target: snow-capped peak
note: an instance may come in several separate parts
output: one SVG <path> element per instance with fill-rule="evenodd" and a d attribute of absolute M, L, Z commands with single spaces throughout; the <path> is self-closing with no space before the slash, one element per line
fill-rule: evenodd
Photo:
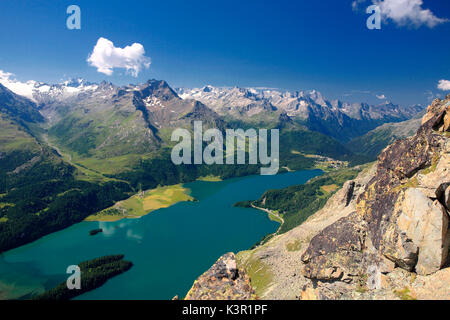
<path fill-rule="evenodd" d="M 32 80 L 24 82 L 17 80 L 12 73 L 4 72 L 0 70 L 0 83 L 15 93 L 25 97 L 35 102 L 38 102 L 43 99 L 48 98 L 55 98 L 59 97 L 64 98 L 76 95 L 83 92 L 97 90 L 99 86 L 91 83 L 81 78 L 71 79 L 62 82 L 58 84 L 49 84 Z"/>

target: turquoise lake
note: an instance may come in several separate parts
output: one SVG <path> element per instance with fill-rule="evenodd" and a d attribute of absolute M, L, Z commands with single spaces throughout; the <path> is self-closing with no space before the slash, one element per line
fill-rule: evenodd
<path fill-rule="evenodd" d="M 304 183 L 308 180 L 321 174 L 321 170 L 309 170 L 281 174 L 273 176 L 251 176 L 240 178 L 235 178 L 220 182 L 206 182 L 198 181 L 184 185 L 191 190 L 191 194 L 199 202 L 182 202 L 171 207 L 155 211 L 139 219 L 122 220 L 115 222 L 83 222 L 42 238 L 32 243 L 7 252 L 0 256 L 0 291 L 4 294 L 0 298 L 14 298 L 53 287 L 70 276 L 65 273 L 67 266 L 77 264 L 82 261 L 110 254 L 125 254 L 125 259 L 133 262 L 134 266 L 127 272 L 111 279 L 102 287 L 82 295 L 76 299 L 170 299 L 177 295 L 184 297 L 196 278 L 209 268 L 222 254 L 232 251 L 236 252 L 248 249 L 265 235 L 276 231 L 279 225 L 269 219 L 264 212 L 253 209 L 232 207 L 234 203 L 245 200 L 258 199 L 267 189 L 277 189 Z M 101 228 L 105 231 L 94 236 L 89 236 L 89 230 Z"/>

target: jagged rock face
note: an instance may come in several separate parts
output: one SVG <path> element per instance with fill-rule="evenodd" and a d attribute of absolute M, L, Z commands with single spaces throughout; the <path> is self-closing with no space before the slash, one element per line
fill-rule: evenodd
<path fill-rule="evenodd" d="M 214 127 L 223 128 L 222 121 L 216 113 L 201 103 L 195 100 L 182 100 L 165 81 L 150 80 L 132 92 L 132 96 L 133 103 L 143 114 L 148 124 L 148 126 L 152 128 L 156 135 L 159 129 L 167 127 L 190 127 L 192 121 L 199 120 Z"/>
<path fill-rule="evenodd" d="M 400 267 L 410 271 L 415 271 L 421 275 L 428 275 L 436 272 L 445 265 L 449 248 L 448 214 L 449 210 L 447 189 L 450 184 L 450 144 L 446 122 L 450 114 L 450 96 L 444 101 L 436 100 L 429 108 L 416 135 L 410 138 L 397 141 L 388 147 L 380 154 L 376 173 L 356 202 L 356 211 L 326 228 L 312 239 L 302 259 L 305 264 L 303 273 L 308 278 L 318 280 L 331 280 L 352 281 L 347 277 L 357 274 L 363 274 L 372 279 L 379 278 L 384 268 L 386 257 Z M 373 280 L 373 286 L 377 288 L 379 280 Z"/>
<path fill-rule="evenodd" d="M 185 300 L 247 300 L 256 298 L 254 291 L 251 286 L 250 280 L 245 271 L 237 267 L 236 259 L 234 253 L 228 253 L 219 258 L 219 259 L 212 267 L 197 279 L 185 298 Z"/>
<path fill-rule="evenodd" d="M 448 216 L 443 206 L 436 200 L 434 201 L 427 197 L 418 188 L 410 188 L 405 191 L 398 200 L 394 209 L 393 217 L 397 217 L 394 223 L 390 224 L 383 238 L 385 244 L 384 249 L 384 255 L 402 267 L 409 270 L 413 270 L 414 266 L 417 273 L 425 275 L 433 273 L 439 270 L 444 264 L 446 260 L 448 252 L 448 248 L 446 244 L 446 235 L 448 228 Z"/>

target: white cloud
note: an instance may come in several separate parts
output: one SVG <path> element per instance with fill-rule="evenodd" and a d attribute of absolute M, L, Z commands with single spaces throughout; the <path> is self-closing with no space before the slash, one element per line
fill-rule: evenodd
<path fill-rule="evenodd" d="M 379 95 L 376 95 L 377 98 L 381 100 L 387 99 L 385 98 L 387 97 L 383 94 Z"/>
<path fill-rule="evenodd" d="M 437 87 L 438 87 L 438 89 L 445 91 L 450 91 L 450 80 L 440 80 Z"/>
<path fill-rule="evenodd" d="M 416 27 L 424 25 L 432 28 L 441 23 L 448 21 L 449 20 L 436 17 L 429 9 L 422 8 L 423 0 L 373 0 L 373 3 L 380 6 L 381 14 L 384 19 L 390 19 L 400 26 L 408 26 L 412 25 Z"/>
<path fill-rule="evenodd" d="M 143 45 L 138 43 L 134 43 L 130 46 L 127 46 L 123 48 L 115 47 L 113 42 L 100 36 L 92 52 L 87 60 L 90 65 L 96 67 L 98 72 L 108 75 L 113 75 L 113 68 L 123 68 L 130 72 L 132 76 L 136 77 L 142 69 L 150 67 L 150 58 L 146 57 Z"/>
<path fill-rule="evenodd" d="M 14 78 L 14 74 L 0 70 L 0 83 L 7 88 L 15 93 L 19 95 L 24 96 L 34 101 L 33 94 L 33 89 L 35 82 L 33 81 L 27 81 L 26 83 L 22 82 L 19 81 Z"/>
<path fill-rule="evenodd" d="M 4 72 L 3 70 L 0 70 L 0 80 L 3 80 L 8 79 L 13 76 L 13 74 L 8 72 Z"/>
<path fill-rule="evenodd" d="M 423 0 L 372 0 L 372 3 L 380 6 L 381 15 L 384 21 L 388 20 L 392 20 L 399 26 L 411 26 L 418 27 L 425 25 L 432 28 L 439 24 L 450 21 L 447 19 L 437 17 L 431 10 L 422 8 Z M 352 7 L 353 11 L 359 11 L 359 6 L 368 1 L 369 0 L 354 0 L 352 3 Z"/>

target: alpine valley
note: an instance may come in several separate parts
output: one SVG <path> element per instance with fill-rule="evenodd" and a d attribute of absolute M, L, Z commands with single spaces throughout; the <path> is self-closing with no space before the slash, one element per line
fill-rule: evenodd
<path fill-rule="evenodd" d="M 321 169 L 323 174 L 302 185 L 291 186 L 286 189 L 266 191 L 260 199 L 235 204 L 244 207 L 254 207 L 266 210 L 271 218 L 282 223 L 276 234 L 265 237 L 250 251 L 238 254 L 238 266 L 234 254 L 224 255 L 213 268 L 230 276 L 231 282 L 246 292 L 245 297 L 296 298 L 289 286 L 283 291 L 277 287 L 289 281 L 284 274 L 280 277 L 268 276 L 261 280 L 257 270 L 267 270 L 268 274 L 281 265 L 269 251 L 283 241 L 280 250 L 303 253 L 310 239 L 295 237 L 297 230 L 315 212 L 327 207 L 342 194 L 346 197 L 346 205 L 377 206 L 368 201 L 353 199 L 373 196 L 371 189 L 363 192 L 370 176 L 375 177 L 372 162 L 384 148 L 396 139 L 411 136 L 420 127 L 424 106 L 403 106 L 386 103 L 375 105 L 328 100 L 316 91 L 289 92 L 276 89 L 207 87 L 192 89 L 184 88 L 172 89 L 166 81 L 153 80 L 137 85 L 117 86 L 109 82 L 91 83 L 80 78 L 57 84 L 50 84 L 34 81 L 22 83 L 20 89 L 9 83 L 0 84 L 0 252 L 4 252 L 85 220 L 119 219 L 133 216 L 128 210 L 147 212 L 170 205 L 177 201 L 194 201 L 180 185 L 198 180 L 218 180 L 259 174 L 259 165 L 174 165 L 170 159 L 171 148 L 177 143 L 171 141 L 171 134 L 177 127 L 192 131 L 194 121 L 202 121 L 204 128 L 216 128 L 223 132 L 228 128 L 280 129 L 280 173 L 310 169 Z M 303 279 L 295 282 L 297 297 L 303 284 L 303 294 L 325 297 L 328 293 L 317 287 L 316 279 L 352 278 L 354 282 L 359 273 L 346 264 L 336 268 L 328 256 L 316 256 L 316 243 L 328 240 L 317 235 L 302 258 L 308 268 Z M 410 270 L 417 264 L 410 259 L 395 252 L 396 241 L 392 238 L 392 245 L 385 254 L 395 264 Z M 433 156 L 391 188 L 397 189 L 396 197 L 408 202 L 409 193 L 401 191 L 406 179 L 414 179 L 414 174 L 437 160 Z M 425 275 L 440 268 L 442 263 L 433 262 L 431 267 L 425 262 Z M 203 298 L 193 287 L 187 298 Z M 349 220 L 347 224 L 361 223 L 341 214 L 335 217 Z M 439 200 L 442 195 L 431 195 L 433 189 L 423 196 Z M 235 273 L 240 267 L 243 284 Z M 380 236 L 372 235 L 375 248 Z M 330 255 L 339 250 L 330 244 Z M 322 260 L 332 267 L 321 268 Z M 175 194 L 178 200 L 166 200 Z M 315 235 L 318 227 L 308 234 Z M 206 295 L 215 296 L 211 289 Z M 135 201 L 142 205 L 137 210 Z M 354 181 L 351 188 L 347 180 Z"/>

